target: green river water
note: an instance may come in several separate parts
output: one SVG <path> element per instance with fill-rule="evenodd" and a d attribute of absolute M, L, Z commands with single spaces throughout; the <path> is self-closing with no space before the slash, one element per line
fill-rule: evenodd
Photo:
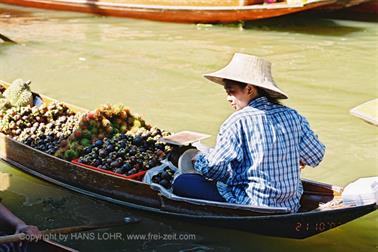
<path fill-rule="evenodd" d="M 91 109 L 105 103 L 125 103 L 134 112 L 141 114 L 149 123 L 173 132 L 184 130 L 193 130 L 213 135 L 205 144 L 213 145 L 220 125 L 232 111 L 220 86 L 212 84 L 203 78 L 202 74 L 223 67 L 236 51 L 262 56 L 273 62 L 273 74 L 277 83 L 291 97 L 283 103 L 296 109 L 308 118 L 313 128 L 327 147 L 325 159 L 317 169 L 306 168 L 302 175 L 306 178 L 343 186 L 359 177 L 378 176 L 378 128 L 351 116 L 348 110 L 367 100 L 378 97 L 378 72 L 377 23 L 373 21 L 351 21 L 310 17 L 303 15 L 245 24 L 243 29 L 238 25 L 206 25 L 174 24 L 94 16 L 80 13 L 56 12 L 0 5 L 0 31 L 19 43 L 15 45 L 0 43 L 0 80 L 11 81 L 17 78 L 31 79 L 33 90 L 57 99 Z M 80 195 L 28 175 L 1 161 L 0 172 L 10 174 L 10 186 L 0 192 L 4 204 L 29 223 L 37 225 L 42 229 L 96 222 L 123 217 L 130 214 L 143 218 L 140 224 L 98 231 L 95 239 L 72 237 L 62 243 L 84 251 L 319 251 L 378 251 L 377 213 L 373 213 L 327 232 L 304 240 L 295 240 L 267 237 L 241 232 L 192 224 L 121 207 Z M 144 239 L 134 240 L 126 235 L 133 234 L 175 234 L 194 235 L 194 239 Z M 106 233 L 121 233 L 124 240 L 110 239 L 100 236 Z"/>

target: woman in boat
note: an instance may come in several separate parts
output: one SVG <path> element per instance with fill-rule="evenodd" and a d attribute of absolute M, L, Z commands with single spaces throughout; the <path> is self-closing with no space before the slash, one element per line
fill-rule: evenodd
<path fill-rule="evenodd" d="M 280 104 L 279 99 L 288 99 L 287 95 L 275 84 L 271 75 L 271 63 L 261 58 L 246 54 L 236 53 L 229 64 L 221 70 L 203 75 L 208 79 L 223 86 L 227 94 L 227 99 L 236 111 L 223 123 L 218 134 L 216 146 L 207 153 L 199 153 L 193 158 L 195 170 L 202 174 L 183 174 L 177 177 L 173 184 L 173 192 L 180 196 L 216 201 L 263 207 L 283 207 L 292 212 L 298 211 L 303 190 L 300 177 L 300 170 L 306 165 L 316 167 L 324 157 L 325 147 L 311 129 L 307 120 L 296 111 Z"/>
<path fill-rule="evenodd" d="M 4 206 L 0 202 L 0 225 L 1 229 L 0 231 L 0 235 L 6 235 L 6 233 L 2 233 L 3 229 L 11 230 L 15 233 L 24 233 L 34 238 L 31 240 L 36 241 L 40 238 L 41 234 L 39 230 L 36 226 L 28 225 L 23 221 L 16 216 Z M 22 243 L 18 244 L 10 243 L 6 243 L 4 244 L 0 244 L 0 251 L 26 251 L 26 247 Z"/>

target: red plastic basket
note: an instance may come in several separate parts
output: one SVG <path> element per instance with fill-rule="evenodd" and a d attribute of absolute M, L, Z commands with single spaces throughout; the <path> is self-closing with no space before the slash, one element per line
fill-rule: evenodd
<path fill-rule="evenodd" d="M 141 171 L 132 175 L 127 176 L 122 174 L 115 173 L 115 172 L 102 169 L 96 167 L 81 163 L 78 160 L 80 159 L 75 159 L 71 161 L 73 163 L 80 166 L 94 170 L 99 171 L 103 173 L 110 174 L 118 177 L 135 180 L 142 181 L 146 171 Z"/>

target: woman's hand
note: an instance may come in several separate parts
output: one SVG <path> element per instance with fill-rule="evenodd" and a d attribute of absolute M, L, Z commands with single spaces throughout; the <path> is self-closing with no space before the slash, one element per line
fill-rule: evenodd
<path fill-rule="evenodd" d="M 306 164 L 302 161 L 300 159 L 300 170 L 303 170 L 305 168 Z"/>
<path fill-rule="evenodd" d="M 21 223 L 16 226 L 15 234 L 16 233 L 23 233 L 29 236 L 30 236 L 31 240 L 29 241 L 37 241 L 40 239 L 41 239 L 42 234 L 38 228 L 38 227 L 32 225 L 28 225 L 24 223 Z"/>
<path fill-rule="evenodd" d="M 192 158 L 191 160 L 193 165 L 194 165 L 196 161 L 198 158 L 198 157 L 201 152 L 199 150 Z"/>

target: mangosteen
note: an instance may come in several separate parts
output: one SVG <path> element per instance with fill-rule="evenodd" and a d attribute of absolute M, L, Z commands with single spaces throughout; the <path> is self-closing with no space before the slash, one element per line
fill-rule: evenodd
<path fill-rule="evenodd" d="M 110 144 L 106 146 L 106 150 L 109 152 L 112 152 L 114 150 L 114 146 L 111 144 Z"/>
<path fill-rule="evenodd" d="M 142 166 L 141 163 L 136 162 L 134 165 L 134 169 L 138 170 L 137 171 L 141 170 Z"/>
<path fill-rule="evenodd" d="M 122 168 L 116 168 L 114 172 L 119 174 L 123 174 L 127 171 L 121 167 Z"/>
<path fill-rule="evenodd" d="M 122 149 L 118 150 L 118 156 L 122 157 L 126 154 L 126 150 L 124 148 L 120 148 Z"/>
<path fill-rule="evenodd" d="M 155 143 L 155 148 L 160 150 L 164 150 L 165 147 L 164 144 L 158 143 L 156 145 Z"/>
<path fill-rule="evenodd" d="M 115 161 L 113 161 L 114 162 L 111 162 L 110 166 L 112 167 L 110 168 L 115 168 L 119 166 L 119 162 Z"/>
<path fill-rule="evenodd" d="M 135 145 L 140 146 L 142 144 L 143 140 L 143 138 L 139 135 L 135 136 L 135 137 L 133 141 L 133 142 Z"/>
<path fill-rule="evenodd" d="M 107 157 L 108 153 L 105 149 L 100 149 L 99 152 L 99 156 L 103 158 Z"/>
<path fill-rule="evenodd" d="M 164 179 L 170 180 L 172 178 L 170 174 L 166 171 L 164 171 L 161 173 L 161 177 Z"/>
<path fill-rule="evenodd" d="M 151 168 L 156 166 L 156 161 L 152 159 L 151 158 L 148 162 L 148 166 Z"/>
<path fill-rule="evenodd" d="M 129 154 L 132 156 L 136 154 L 137 152 L 137 148 L 134 146 L 132 146 L 129 150 Z"/>
<path fill-rule="evenodd" d="M 159 184 L 165 188 L 167 189 L 171 187 L 171 183 L 166 179 L 161 179 L 163 180 L 160 180 Z"/>
<path fill-rule="evenodd" d="M 95 159 L 93 163 L 93 166 L 97 167 L 97 165 L 98 167 L 101 163 L 100 159 Z"/>
<path fill-rule="evenodd" d="M 97 140 L 95 143 L 96 148 L 97 147 L 101 147 L 103 145 L 103 141 L 101 140 Z"/>
<path fill-rule="evenodd" d="M 110 154 L 109 152 L 109 157 L 113 160 L 117 158 L 117 152 L 111 152 Z"/>
<path fill-rule="evenodd" d="M 147 143 L 149 147 L 153 147 L 154 146 L 156 141 L 152 139 L 148 139 L 146 143 Z"/>
<path fill-rule="evenodd" d="M 128 177 L 129 176 L 132 175 L 138 172 L 135 168 L 132 169 L 127 172 Z"/>
<path fill-rule="evenodd" d="M 119 143 L 120 148 L 122 149 L 126 148 L 127 144 L 126 143 L 122 141 L 122 142 Z"/>
<path fill-rule="evenodd" d="M 155 174 L 152 178 L 152 182 L 154 183 L 158 183 L 157 184 L 160 182 L 161 178 L 158 173 L 156 176 Z"/>
<path fill-rule="evenodd" d="M 92 147 L 90 146 L 86 147 L 85 147 L 83 151 L 85 153 L 83 154 L 87 154 L 91 153 L 92 149 Z"/>
<path fill-rule="evenodd" d="M 122 167 L 120 168 L 124 169 L 125 172 L 129 171 L 130 169 L 131 171 L 131 165 L 130 167 L 129 163 L 123 163 Z"/>
<path fill-rule="evenodd" d="M 102 169 L 107 170 L 111 170 L 110 165 L 104 165 L 103 164 Z"/>

